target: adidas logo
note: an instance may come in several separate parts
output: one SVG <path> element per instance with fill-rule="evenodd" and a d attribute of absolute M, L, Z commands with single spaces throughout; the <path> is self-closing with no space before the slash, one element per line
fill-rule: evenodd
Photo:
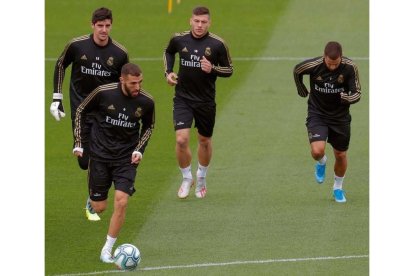
<path fill-rule="evenodd" d="M 87 60 L 87 58 L 85 54 L 81 57 L 81 60 Z"/>
<path fill-rule="evenodd" d="M 321 81 L 323 80 L 321 76 L 318 76 L 316 79 L 316 80 Z"/>
<path fill-rule="evenodd" d="M 184 52 L 188 52 L 187 48 L 185 47 L 180 51 Z"/>
<path fill-rule="evenodd" d="M 115 110 L 115 108 L 113 104 L 110 105 L 110 107 L 109 105 L 107 109 L 110 110 Z"/>

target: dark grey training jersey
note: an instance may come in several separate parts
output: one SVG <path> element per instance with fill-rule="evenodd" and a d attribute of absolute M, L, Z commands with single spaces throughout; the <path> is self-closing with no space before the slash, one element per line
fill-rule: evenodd
<path fill-rule="evenodd" d="M 104 46 L 97 45 L 93 40 L 93 35 L 91 34 L 72 39 L 66 46 L 56 63 L 54 75 L 54 93 L 62 93 L 62 87 L 65 74 L 65 69 L 72 63 L 72 69 L 70 81 L 70 90 L 71 116 L 74 120 L 76 109 L 84 98 L 86 98 L 90 92 L 100 85 L 106 84 L 119 81 L 121 69 L 124 64 L 128 63 L 129 59 L 127 51 L 122 45 L 110 38 L 108 44 Z"/>
<path fill-rule="evenodd" d="M 359 80 L 359 76 L 357 67 L 350 58 L 343 57 L 339 66 L 334 71 L 330 71 L 324 63 L 324 57 L 317 57 L 312 59 L 306 60 L 296 65 L 293 72 L 298 94 L 303 98 L 309 95 L 308 104 L 308 115 L 317 115 L 327 120 L 335 122 L 349 122 L 350 118 L 349 109 L 350 105 L 359 101 L 361 96 L 361 88 Z M 310 93 L 303 83 L 303 75 L 309 75 L 310 81 Z"/>
<path fill-rule="evenodd" d="M 204 36 L 200 38 L 194 37 L 190 31 L 180 33 L 176 33 L 171 39 L 164 52 L 164 64 L 166 73 L 173 72 L 175 58 L 175 54 L 179 53 L 179 62 L 178 83 L 175 88 L 176 94 L 174 95 L 197 102 L 214 102 L 216 93 L 215 84 L 217 77 L 230 77 L 233 72 L 233 68 L 231 59 L 228 48 L 224 41 L 219 37 L 212 33 L 208 33 Z M 208 74 L 201 70 L 201 59 L 203 56 L 213 64 L 212 72 Z"/>
<path fill-rule="evenodd" d="M 79 106 L 76 112 L 75 127 L 75 147 L 82 148 L 82 126 L 85 121 L 86 113 L 93 112 L 96 114 L 96 118 L 93 122 L 89 141 L 90 147 L 90 158 L 96 160 L 104 162 L 112 162 L 130 160 L 132 153 L 136 150 L 143 154 L 151 136 L 155 121 L 155 111 L 153 97 L 141 88 L 139 95 L 135 97 L 125 96 L 122 91 L 120 83 L 112 83 L 97 87 Z"/>

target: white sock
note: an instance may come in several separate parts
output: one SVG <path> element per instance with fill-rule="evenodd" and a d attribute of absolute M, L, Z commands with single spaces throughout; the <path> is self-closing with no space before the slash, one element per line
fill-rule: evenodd
<path fill-rule="evenodd" d="M 117 239 L 118 238 L 112 238 L 111 236 L 107 235 L 106 244 L 105 242 L 104 248 L 110 249 L 109 250 L 111 253 L 112 251 L 113 245 L 114 245 Z"/>
<path fill-rule="evenodd" d="M 204 166 L 200 165 L 200 163 L 198 164 L 197 177 L 205 178 L 207 173 L 208 167 L 209 166 Z"/>
<path fill-rule="evenodd" d="M 333 188 L 334 190 L 338 189 L 342 189 L 343 181 L 345 176 L 341 177 L 339 177 L 335 175 L 334 178 L 334 183 Z"/>
<path fill-rule="evenodd" d="M 191 165 L 185 168 L 180 168 L 180 169 L 182 173 L 183 178 L 189 179 L 193 179 L 191 171 Z"/>
<path fill-rule="evenodd" d="M 327 160 L 327 158 L 325 154 L 321 159 L 317 161 L 320 165 L 325 165 Z"/>

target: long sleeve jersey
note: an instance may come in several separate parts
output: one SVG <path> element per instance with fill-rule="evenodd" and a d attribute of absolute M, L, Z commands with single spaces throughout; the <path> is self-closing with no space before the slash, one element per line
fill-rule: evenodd
<path fill-rule="evenodd" d="M 334 71 L 330 71 L 325 65 L 323 57 L 317 57 L 312 59 L 306 60 L 296 65 L 293 72 L 294 78 L 298 93 L 301 97 L 305 97 L 309 95 L 308 104 L 308 115 L 315 114 L 332 121 L 350 121 L 349 106 L 359 101 L 361 96 L 361 88 L 359 80 L 359 76 L 357 67 L 350 58 L 343 57 L 339 66 Z M 309 92 L 303 82 L 303 75 L 309 75 L 310 88 Z"/>
<path fill-rule="evenodd" d="M 92 91 L 100 85 L 111 83 L 119 81 L 121 69 L 124 64 L 128 63 L 129 59 L 127 51 L 122 45 L 110 38 L 107 45 L 103 46 L 99 46 L 94 42 L 92 34 L 72 39 L 66 46 L 57 61 L 55 66 L 54 77 L 54 93 L 62 93 L 62 87 L 66 68 L 72 63 L 70 83 L 70 98 L 72 119 L 74 120 L 76 109 L 79 105 L 88 95 Z"/>
<path fill-rule="evenodd" d="M 197 102 L 202 102 L 215 101 L 215 95 L 216 91 L 215 82 L 218 77 L 230 77 L 233 72 L 233 68 L 231 59 L 227 45 L 221 38 L 211 33 L 207 33 L 204 37 L 198 38 L 194 37 L 190 31 L 180 33 L 176 33 L 169 42 L 164 52 L 164 61 L 165 73 L 173 72 L 176 52 L 179 54 L 179 60 L 178 83 L 175 88 L 176 96 L 182 97 Z M 211 62 L 213 66 L 211 73 L 206 73 L 201 70 L 201 59 L 203 56 Z"/>
<path fill-rule="evenodd" d="M 90 157 L 95 160 L 106 162 L 124 161 L 131 158 L 132 151 L 138 151 L 143 154 L 153 131 L 155 120 L 155 111 L 154 102 L 152 96 L 141 88 L 137 97 L 130 97 L 123 94 L 120 83 L 112 83 L 97 87 L 94 91 L 90 93 L 77 109 L 76 114 L 74 136 L 75 134 L 75 147 L 82 148 L 82 125 L 88 112 L 93 112 L 97 116 L 93 122 L 90 139 Z"/>

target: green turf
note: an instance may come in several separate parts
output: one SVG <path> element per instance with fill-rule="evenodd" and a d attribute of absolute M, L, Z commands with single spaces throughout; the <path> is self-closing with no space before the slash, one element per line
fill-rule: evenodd
<path fill-rule="evenodd" d="M 353 118 L 348 173 L 344 184 L 348 194 L 348 202 L 343 205 L 337 204 L 330 198 L 333 156 L 328 147 L 328 183 L 315 185 L 312 175 L 313 162 L 310 156 L 304 123 L 306 112 L 306 100 L 297 95 L 292 76 L 293 66 L 301 60 L 245 61 L 237 57 L 312 57 L 321 54 L 327 40 L 339 40 L 343 45 L 345 55 L 351 57 L 368 57 L 368 1 L 331 1 L 327 0 L 307 1 L 207 1 L 213 13 L 212 31 L 227 40 L 234 62 L 235 72 L 231 79 L 218 79 L 218 113 L 214 139 L 214 156 L 208 176 L 208 196 L 203 200 L 198 200 L 192 195 L 183 202 L 176 198 L 180 177 L 174 154 L 174 134 L 171 121 L 171 105 L 172 89 L 166 85 L 162 76 L 162 51 L 172 33 L 187 29 L 191 8 L 201 2 L 185 0 L 179 5 L 174 4 L 173 13 L 168 16 L 165 1 L 73 1 L 67 2 L 46 0 L 46 58 L 57 58 L 66 43 L 73 37 L 90 32 L 89 22 L 91 13 L 96 7 L 106 5 L 114 10 L 114 24 L 112 36 L 127 47 L 134 62 L 138 62 L 144 70 L 144 86 L 156 99 L 156 128 L 137 176 L 137 193 L 132 197 L 128 208 L 126 223 L 116 244 L 127 242 L 137 244 L 142 252 L 141 268 L 240 261 L 364 255 L 368 255 L 368 113 L 369 71 L 368 60 L 357 60 L 363 91 L 362 101 L 351 108 Z M 46 111 L 45 194 L 46 198 L 45 223 L 45 266 L 47 275 L 109 271 L 115 267 L 99 263 L 99 251 L 103 244 L 112 208 L 102 215 L 102 221 L 97 223 L 86 222 L 83 211 L 87 193 L 85 173 L 79 170 L 71 152 L 72 144 L 69 118 L 57 123 Z M 233 265 L 215 267 L 178 268 L 169 270 L 144 271 L 148 275 L 359 275 L 368 275 L 368 258 Z M 46 108 L 50 105 L 54 61 L 45 60 Z M 161 58 L 154 61 L 141 61 L 144 57 Z M 64 88 L 66 98 L 68 84 L 66 79 Z M 64 105 L 69 112 L 69 103 L 67 98 Z"/>

